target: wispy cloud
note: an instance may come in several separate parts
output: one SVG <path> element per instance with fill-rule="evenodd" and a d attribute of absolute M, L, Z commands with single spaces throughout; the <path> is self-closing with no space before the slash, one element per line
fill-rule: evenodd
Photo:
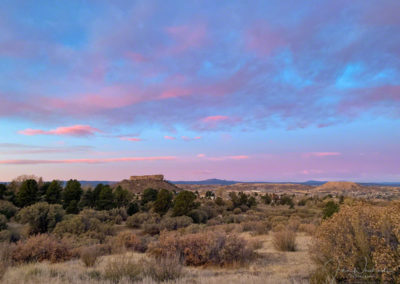
<path fill-rule="evenodd" d="M 188 141 L 199 140 L 203 138 L 201 136 L 191 137 L 185 136 L 180 137 L 183 139 L 181 140 Z"/>
<path fill-rule="evenodd" d="M 59 127 L 55 129 L 50 130 L 32 129 L 27 129 L 17 132 L 20 134 L 29 136 L 40 135 L 49 135 L 70 136 L 91 136 L 96 134 L 97 133 L 101 133 L 102 131 L 96 128 L 92 127 L 88 125 L 75 125 L 73 126 Z"/>
<path fill-rule="evenodd" d="M 93 151 L 94 147 L 92 146 L 81 145 L 73 146 L 69 146 L 65 145 L 61 146 L 43 146 L 23 144 L 13 143 L 0 143 L 0 152 L 3 148 L 5 152 L 2 154 L 48 154 L 65 153 L 86 152 Z"/>
<path fill-rule="evenodd" d="M 120 137 L 120 140 L 126 141 L 137 142 L 142 141 L 142 139 L 137 137 Z"/>
<path fill-rule="evenodd" d="M 160 156 L 156 157 L 125 157 L 117 158 L 95 159 L 76 159 L 54 160 L 0 160 L 0 164 L 9 165 L 26 165 L 49 164 L 98 164 L 105 163 L 126 162 L 149 161 L 175 160 L 177 158 L 174 156 Z"/>
<path fill-rule="evenodd" d="M 175 140 L 176 138 L 177 137 L 169 136 L 164 136 L 164 139 L 169 140 Z"/>
<path fill-rule="evenodd" d="M 242 160 L 249 159 L 249 156 L 245 155 L 241 155 L 223 156 L 209 157 L 204 154 L 199 154 L 195 157 L 201 158 L 203 159 L 204 158 L 210 161 L 217 161 L 234 160 Z"/>

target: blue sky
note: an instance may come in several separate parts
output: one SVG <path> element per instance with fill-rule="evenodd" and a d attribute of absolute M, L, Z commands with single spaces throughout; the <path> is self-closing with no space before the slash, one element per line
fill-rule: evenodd
<path fill-rule="evenodd" d="M 118 180 L 134 174 L 162 173 L 172 180 L 220 178 L 250 181 L 300 181 L 313 179 L 369 181 L 400 181 L 400 142 L 400 52 L 400 3 L 396 1 L 254 1 L 251 6 L 245 1 L 7 1 L 0 2 L 0 159 L 0 180 L 9 180 L 21 174 L 35 174 L 48 179 L 65 179 Z"/>

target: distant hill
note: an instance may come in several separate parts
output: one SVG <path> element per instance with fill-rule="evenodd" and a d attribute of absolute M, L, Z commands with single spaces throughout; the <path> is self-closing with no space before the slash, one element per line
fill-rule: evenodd
<path fill-rule="evenodd" d="M 160 189 L 164 189 L 172 191 L 180 191 L 181 189 L 174 184 L 170 182 L 165 180 L 163 175 L 149 175 L 145 176 L 133 176 L 129 179 L 125 179 L 113 185 L 115 186 L 120 186 L 123 188 L 135 193 L 142 193 L 145 189 L 149 188 Z"/>
<path fill-rule="evenodd" d="M 217 179 L 206 179 L 208 180 L 196 181 L 171 181 L 171 183 L 176 184 L 186 184 L 203 185 L 230 185 L 238 183 L 241 183 L 236 181 L 232 181 Z"/>
<path fill-rule="evenodd" d="M 346 182 L 340 181 L 338 182 L 328 182 L 322 185 L 315 188 L 315 191 L 354 191 L 359 190 L 363 187 L 358 184 L 353 182 Z"/>

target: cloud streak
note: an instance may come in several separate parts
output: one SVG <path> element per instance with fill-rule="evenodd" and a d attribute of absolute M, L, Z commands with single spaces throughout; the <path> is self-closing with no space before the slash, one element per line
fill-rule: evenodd
<path fill-rule="evenodd" d="M 87 136 L 92 136 L 96 134 L 96 133 L 100 133 L 103 132 L 96 128 L 94 128 L 88 125 L 73 125 L 75 126 L 59 127 L 55 129 L 46 131 L 47 130 L 33 129 L 27 129 L 17 132 L 20 134 L 28 136 L 43 135 L 47 135 L 68 136 L 74 136 L 78 137 Z"/>
<path fill-rule="evenodd" d="M 54 160 L 0 160 L 0 165 L 28 165 L 49 164 L 101 164 L 106 163 L 129 162 L 152 161 L 165 161 L 174 160 L 177 158 L 173 156 L 161 156 L 157 157 L 127 157 L 117 158 L 95 159 L 76 159 Z"/>

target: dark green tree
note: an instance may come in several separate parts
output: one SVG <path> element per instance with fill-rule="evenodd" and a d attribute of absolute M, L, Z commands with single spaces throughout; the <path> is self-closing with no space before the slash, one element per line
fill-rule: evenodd
<path fill-rule="evenodd" d="M 70 179 L 67 183 L 62 195 L 63 197 L 63 206 L 69 214 L 78 213 L 79 211 L 78 204 L 82 195 L 83 191 L 79 182 L 79 181 Z"/>
<path fill-rule="evenodd" d="M 196 195 L 192 192 L 188 191 L 181 191 L 175 198 L 174 202 L 173 211 L 173 216 L 179 216 L 186 215 L 192 210 L 197 208 L 199 204 L 198 205 L 195 201 L 196 199 Z"/>
<path fill-rule="evenodd" d="M 211 199 L 211 198 L 215 197 L 215 196 L 214 192 L 210 191 L 207 191 L 205 195 L 205 196 L 207 199 Z"/>
<path fill-rule="evenodd" d="M 114 202 L 114 198 L 112 190 L 110 186 L 109 185 L 105 185 L 102 189 L 97 200 L 96 201 L 96 209 L 99 210 L 109 210 L 115 207 Z"/>
<path fill-rule="evenodd" d="M 0 184 L 0 199 L 4 199 L 5 194 L 7 190 L 7 188 L 5 184 Z"/>
<path fill-rule="evenodd" d="M 57 204 L 57 203 L 61 204 L 62 202 L 61 198 L 62 196 L 62 186 L 60 181 L 54 180 L 49 184 L 49 185 L 45 193 L 45 200 L 50 204 Z"/>
<path fill-rule="evenodd" d="M 139 206 L 137 202 L 131 202 L 128 206 L 127 210 L 127 214 L 130 216 L 131 216 L 136 213 L 139 212 Z"/>
<path fill-rule="evenodd" d="M 261 198 L 266 205 L 267 205 L 271 204 L 272 200 L 272 198 L 270 194 L 266 193 L 265 195 L 261 196 Z"/>
<path fill-rule="evenodd" d="M 21 207 L 29 206 L 30 205 L 34 204 L 37 200 L 38 185 L 35 179 L 28 179 L 24 181 L 23 181 L 17 193 L 16 200 L 17 198 L 17 204 Z"/>
<path fill-rule="evenodd" d="M 250 196 L 247 201 L 247 206 L 251 208 L 252 207 L 256 206 L 257 204 L 256 198 L 254 196 Z"/>
<path fill-rule="evenodd" d="M 248 201 L 248 195 L 242 192 L 239 192 L 238 197 L 239 195 L 239 201 L 240 205 L 239 206 L 243 205 L 247 205 Z"/>
<path fill-rule="evenodd" d="M 49 187 L 51 183 L 50 182 L 46 182 L 40 181 L 42 182 L 38 183 L 38 201 L 46 201 L 46 196 L 47 190 Z"/>
<path fill-rule="evenodd" d="M 121 186 L 117 186 L 114 191 L 114 196 L 115 206 L 118 207 L 127 207 L 130 202 L 132 198 L 132 194 L 127 190 L 122 188 Z"/>
<path fill-rule="evenodd" d="M 101 184 L 98 184 L 95 188 L 93 192 L 93 197 L 96 203 L 97 199 L 98 200 L 100 193 L 102 190 L 104 186 L 104 185 L 100 183 Z"/>
<path fill-rule="evenodd" d="M 141 204 L 144 205 L 148 203 L 149 202 L 155 201 L 157 198 L 158 190 L 150 188 L 148 188 L 143 191 L 143 192 L 141 200 Z"/>
<path fill-rule="evenodd" d="M 90 188 L 85 191 L 84 192 L 78 205 L 80 209 L 82 209 L 86 207 L 90 208 L 94 208 L 96 204 L 96 200 L 94 195 L 94 191 Z"/>
<path fill-rule="evenodd" d="M 65 208 L 67 214 L 78 214 L 79 212 L 78 201 L 76 200 L 71 200 L 66 208 L 66 210 Z"/>
<path fill-rule="evenodd" d="M 339 211 L 339 204 L 338 204 L 331 200 L 326 203 L 323 209 L 323 218 L 326 219 L 330 217 L 335 213 Z"/>
<path fill-rule="evenodd" d="M 155 201 L 153 205 L 153 210 L 157 213 L 161 215 L 164 215 L 169 210 L 172 205 L 173 194 L 169 191 L 165 189 L 161 189 L 158 193 L 157 195 L 157 199 Z"/>

